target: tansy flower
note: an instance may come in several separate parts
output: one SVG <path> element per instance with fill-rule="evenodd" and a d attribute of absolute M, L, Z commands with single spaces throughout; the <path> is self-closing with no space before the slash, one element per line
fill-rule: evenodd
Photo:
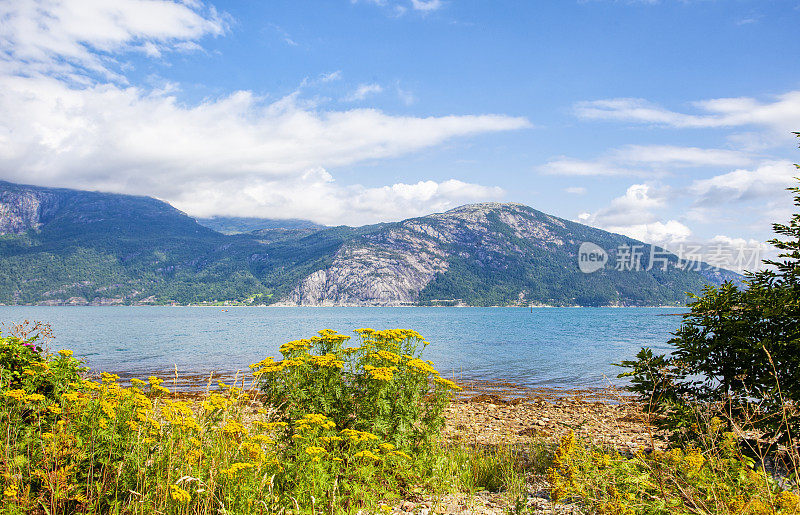
<path fill-rule="evenodd" d="M 66 349 L 63 349 L 58 351 L 58 354 L 64 358 L 68 358 L 72 356 L 74 351 Z"/>
<path fill-rule="evenodd" d="M 354 455 L 355 458 L 369 458 L 374 460 L 379 461 L 381 458 L 375 454 L 370 450 L 364 450 L 359 452 Z"/>
<path fill-rule="evenodd" d="M 7 390 L 3 392 L 3 396 L 11 398 L 17 400 L 22 400 L 25 396 L 25 391 L 21 389 L 14 389 L 10 390 Z"/>
<path fill-rule="evenodd" d="M 434 382 L 438 383 L 447 387 L 454 390 L 461 390 L 461 388 L 457 384 L 450 380 L 437 376 L 435 377 L 434 378 Z"/>
<path fill-rule="evenodd" d="M 16 500 L 18 492 L 18 487 L 14 484 L 10 484 L 4 491 L 4 495 L 7 499 Z"/>
<path fill-rule="evenodd" d="M 185 504 L 191 501 L 191 495 L 185 490 L 175 485 L 170 485 L 171 493 L 171 497 L 176 501 L 181 504 Z"/>

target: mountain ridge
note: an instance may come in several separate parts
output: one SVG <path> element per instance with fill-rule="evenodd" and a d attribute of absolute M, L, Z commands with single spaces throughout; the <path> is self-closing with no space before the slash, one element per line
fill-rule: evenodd
<path fill-rule="evenodd" d="M 475 305 L 681 305 L 686 293 L 739 276 L 731 272 L 707 270 L 701 273 L 680 269 L 676 255 L 669 255 L 664 270 L 620 271 L 608 266 L 592 274 L 581 273 L 576 263 L 579 244 L 590 241 L 607 250 L 610 261 L 621 246 L 641 245 L 647 254 L 658 249 L 626 237 L 562 219 L 522 204 L 489 202 L 462 205 L 441 213 L 360 227 L 325 227 L 303 220 L 290 220 L 284 228 L 279 221 L 253 218 L 223 219 L 219 223 L 267 224 L 263 229 L 226 235 L 207 227 L 163 201 L 146 197 L 20 185 L 0 181 L 0 304 L 217 304 L 332 306 Z M 641 264 L 646 268 L 650 259 L 645 255 Z"/>

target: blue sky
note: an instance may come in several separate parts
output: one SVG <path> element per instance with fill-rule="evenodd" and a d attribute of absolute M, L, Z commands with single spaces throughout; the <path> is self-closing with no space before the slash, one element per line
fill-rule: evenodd
<path fill-rule="evenodd" d="M 21 0 L 0 5 L 0 178 L 20 182 L 150 195 L 167 200 L 190 214 L 309 218 L 327 224 L 359 224 L 402 219 L 480 201 L 520 202 L 549 213 L 657 243 L 763 241 L 771 236 L 770 222 L 788 218 L 792 207 L 786 188 L 797 173 L 791 163 L 800 161 L 792 130 L 800 130 L 800 68 L 794 45 L 800 20 L 800 2 L 785 0 L 560 0 L 544 1 L 374 0 L 182 2 L 163 0 Z"/>

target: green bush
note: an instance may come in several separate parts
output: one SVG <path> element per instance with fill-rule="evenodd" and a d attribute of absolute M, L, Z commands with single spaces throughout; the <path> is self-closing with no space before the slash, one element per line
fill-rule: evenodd
<path fill-rule="evenodd" d="M 78 379 L 81 373 L 86 371 L 77 360 L 71 359 L 72 351 L 64 350 L 55 355 L 51 354 L 39 343 L 50 335 L 50 328 L 46 324 L 38 323 L 29 324 L 27 321 L 14 327 L 8 335 L 0 334 L 0 389 L 18 389 L 24 387 L 27 391 L 39 394 L 51 399 L 57 399 L 63 392 L 67 383 Z"/>
<path fill-rule="evenodd" d="M 778 261 L 767 261 L 773 268 L 746 274 L 745 289 L 728 282 L 717 288 L 709 286 L 689 304 L 690 312 L 684 315 L 682 325 L 669 342 L 676 348 L 670 356 L 656 355 L 644 348 L 635 359 L 619 364 L 632 369 L 618 376 L 631 378 L 630 388 L 648 404 L 650 412 L 664 416 L 657 420 L 677 437 L 694 437 L 704 429 L 697 427 L 696 406 L 712 407 L 724 415 L 730 427 L 737 424 L 759 431 L 761 436 L 787 443 L 800 433 L 800 294 L 800 214 L 795 214 L 787 225 L 774 224 L 775 233 L 788 239 L 770 241 L 780 252 Z M 795 195 L 795 205 L 800 207 L 800 188 L 789 188 Z"/>
<path fill-rule="evenodd" d="M 416 331 L 358 329 L 359 345 L 344 347 L 351 337 L 328 330 L 319 331 L 319 336 L 287 343 L 280 348 L 284 359 L 276 362 L 270 357 L 253 366 L 266 402 L 278 407 L 284 420 L 292 421 L 307 413 L 318 413 L 330 418 L 338 428 L 370 432 L 402 449 L 415 452 L 427 447 L 444 422 L 442 411 L 453 389 L 459 388 L 452 381 L 442 378 L 429 362 L 421 359 L 421 352 L 427 344 Z"/>
<path fill-rule="evenodd" d="M 283 363 L 266 360 L 253 367 L 263 387 L 273 386 L 272 397 L 283 403 L 277 408 L 262 404 L 258 390 L 221 384 L 219 390 L 207 392 L 199 398 L 179 400 L 155 376 L 146 381 L 134 378 L 130 386 L 120 385 L 115 374 L 101 373 L 99 380 L 77 379 L 81 364 L 66 350 L 53 355 L 40 349 L 20 371 L 21 382 L 0 386 L 0 514 L 111 513 L 140 514 L 162 513 L 174 515 L 222 513 L 235 514 L 298 512 L 338 513 L 375 512 L 423 485 L 442 485 L 439 472 L 448 468 L 447 459 L 432 445 L 427 452 L 409 452 L 384 437 L 357 427 L 389 425 L 385 433 L 420 450 L 438 434 L 418 434 L 441 423 L 442 405 L 454 385 L 429 371 L 430 364 L 417 358 L 424 341 L 413 331 L 364 331 L 360 350 L 342 349 L 347 337 L 323 330 L 319 338 L 288 343 L 284 349 L 290 356 Z M 42 384 L 52 384 L 57 395 L 50 398 L 39 392 Z M 390 399 L 415 406 L 393 408 Z M 324 351 L 320 356 L 307 353 L 312 348 Z M 373 410 L 366 409 L 369 402 L 377 403 Z M 347 356 L 338 364 L 336 355 Z"/>

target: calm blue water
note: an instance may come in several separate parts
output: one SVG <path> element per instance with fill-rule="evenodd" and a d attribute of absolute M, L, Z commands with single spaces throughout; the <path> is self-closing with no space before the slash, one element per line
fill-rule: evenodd
<path fill-rule="evenodd" d="M 172 370 L 176 364 L 180 373 L 233 372 L 267 356 L 279 357 L 277 348 L 286 341 L 314 335 L 317 329 L 330 328 L 345 333 L 359 327 L 416 329 L 431 342 L 425 353 L 443 374 L 472 379 L 510 381 L 524 386 L 587 387 L 604 386 L 621 371 L 609 364 L 633 357 L 642 345 L 668 352 L 666 341 L 681 322 L 680 316 L 658 316 L 683 311 L 675 308 L 533 308 L 461 308 L 262 308 L 234 307 L 226 309 L 211 307 L 10 307 L 0 307 L 0 322 L 7 323 L 26 319 L 50 322 L 56 337 L 51 350 L 70 348 L 95 370 L 140 375 Z"/>

